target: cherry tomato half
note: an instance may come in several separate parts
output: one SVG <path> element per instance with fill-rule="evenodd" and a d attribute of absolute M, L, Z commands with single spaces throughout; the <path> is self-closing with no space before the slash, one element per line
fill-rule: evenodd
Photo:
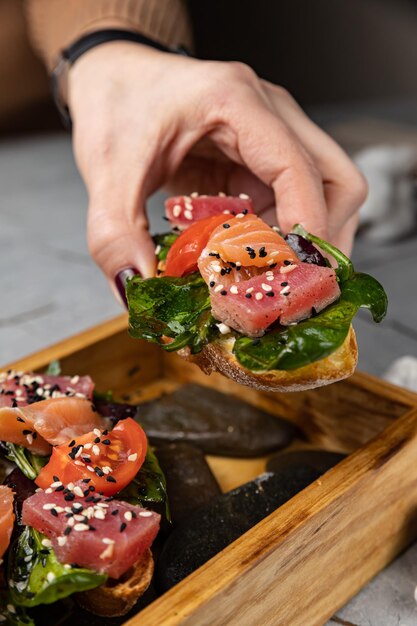
<path fill-rule="evenodd" d="M 45 489 L 58 479 L 64 486 L 86 478 L 92 479 L 89 484 L 95 486 L 96 490 L 106 495 L 112 495 L 120 491 L 131 482 L 139 470 L 144 460 L 147 449 L 147 438 L 142 428 L 131 418 L 122 419 L 110 432 L 96 429 L 92 432 L 83 435 L 66 444 L 55 446 L 48 464 L 42 469 L 35 481 L 38 486 Z"/>
<path fill-rule="evenodd" d="M 221 214 L 199 220 L 183 231 L 170 248 L 166 260 L 165 271 L 165 275 L 180 277 L 191 273 L 198 270 L 197 262 L 213 231 L 221 224 L 227 221 L 232 216 L 225 214 Z"/>

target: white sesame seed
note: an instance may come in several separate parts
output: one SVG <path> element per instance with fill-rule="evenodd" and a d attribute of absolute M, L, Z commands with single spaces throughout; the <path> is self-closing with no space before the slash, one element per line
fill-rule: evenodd
<path fill-rule="evenodd" d="M 62 566 L 66 569 L 71 569 L 71 565 L 67 563 Z"/>
<path fill-rule="evenodd" d="M 52 544 L 50 540 L 45 538 L 46 539 L 42 539 L 41 543 L 44 547 L 49 548 L 53 545 Z"/>
<path fill-rule="evenodd" d="M 105 518 L 105 513 L 103 509 L 96 509 L 94 512 L 94 517 L 97 519 L 104 520 Z"/>
<path fill-rule="evenodd" d="M 32 445 L 33 441 L 33 436 L 31 434 L 27 434 L 29 435 L 26 435 L 26 439 L 29 445 Z"/>
<path fill-rule="evenodd" d="M 216 325 L 219 330 L 220 333 L 224 335 L 230 333 L 231 330 L 229 326 L 223 323 L 221 323 L 216 324 Z"/>
<path fill-rule="evenodd" d="M 237 261 L 236 263 L 236 267 L 241 267 L 241 265 L 242 265 L 240 261 Z"/>
<path fill-rule="evenodd" d="M 84 522 L 85 518 L 84 512 L 83 510 L 83 514 L 77 513 L 79 514 L 74 514 L 73 518 L 74 518 L 75 521 L 80 522 Z"/>
<path fill-rule="evenodd" d="M 102 542 L 108 545 L 111 545 L 115 543 L 115 541 L 113 539 L 107 538 L 106 537 L 102 539 Z"/>
<path fill-rule="evenodd" d="M 77 375 L 73 376 L 70 380 L 71 384 L 72 384 L 76 385 L 79 381 L 80 379 L 79 375 Z"/>
<path fill-rule="evenodd" d="M 225 210 L 224 209 L 223 214 L 230 214 L 230 210 Z"/>
<path fill-rule="evenodd" d="M 254 287 L 251 287 L 246 289 L 246 293 L 252 293 L 254 291 Z"/>
<path fill-rule="evenodd" d="M 49 486 L 52 488 L 56 488 L 62 486 L 62 482 L 60 481 L 56 481 L 54 482 Z"/>
<path fill-rule="evenodd" d="M 60 547 L 64 546 L 67 541 L 67 536 L 60 536 L 57 538 L 58 544 Z"/>
<path fill-rule="evenodd" d="M 82 454 L 83 450 L 83 446 L 81 445 L 74 456 L 74 459 L 76 459 Z"/>
<path fill-rule="evenodd" d="M 92 448 L 92 452 L 95 456 L 99 456 L 100 454 L 100 450 L 99 446 L 95 444 Z"/>
<path fill-rule="evenodd" d="M 102 436 L 101 435 L 101 431 L 100 430 L 96 428 L 96 429 L 93 430 L 93 433 L 98 437 Z"/>
<path fill-rule="evenodd" d="M 263 290 L 267 292 L 271 291 L 272 289 L 273 288 L 269 285 L 265 283 L 261 283 L 263 284 L 261 285 Z"/>
<path fill-rule="evenodd" d="M 222 268 L 220 268 L 222 267 L 218 264 L 212 266 L 213 271 L 217 273 L 220 273 Z"/>
<path fill-rule="evenodd" d="M 75 523 L 74 517 L 70 517 L 72 518 L 68 518 L 67 523 L 68 526 L 73 527 Z"/>
<path fill-rule="evenodd" d="M 48 572 L 47 576 L 46 577 L 48 582 L 52 583 L 55 580 L 56 576 L 53 572 Z"/>
<path fill-rule="evenodd" d="M 255 296 L 256 301 L 257 300 L 261 300 L 263 298 L 263 294 L 261 292 L 257 292 Z"/>
<path fill-rule="evenodd" d="M 275 263 L 274 259 L 270 259 L 267 261 L 267 265 L 273 265 Z"/>
<path fill-rule="evenodd" d="M 133 453 L 128 456 L 128 461 L 132 461 L 133 462 L 137 460 L 137 453 Z"/>
<path fill-rule="evenodd" d="M 247 194 L 241 193 L 240 195 L 239 193 L 239 198 L 243 200 L 249 200 L 250 198 Z"/>
<path fill-rule="evenodd" d="M 188 211 L 193 211 L 194 209 L 194 208 L 191 201 L 189 202 L 185 202 L 185 209 L 190 210 Z"/>
<path fill-rule="evenodd" d="M 72 482 L 71 482 L 67 484 L 67 488 L 69 491 L 73 491 L 74 487 L 74 483 Z"/>
<path fill-rule="evenodd" d="M 181 215 L 182 210 L 181 206 L 177 204 L 178 205 L 174 205 L 173 210 L 173 216 L 175 217 L 179 217 L 180 213 Z"/>
<path fill-rule="evenodd" d="M 96 506 L 100 508 L 108 508 L 109 506 L 108 504 L 103 502 L 104 503 L 97 503 L 97 505 Z"/>
<path fill-rule="evenodd" d="M 78 523 L 74 525 L 74 531 L 79 532 L 81 532 L 89 530 L 89 526 L 87 524 L 83 523 Z"/>
<path fill-rule="evenodd" d="M 78 485 L 74 487 L 73 492 L 73 493 L 79 497 L 84 497 L 84 494 L 81 488 Z"/>
<path fill-rule="evenodd" d="M 49 487 L 49 488 L 46 489 L 45 492 L 47 494 L 53 493 L 53 489 Z"/>
<path fill-rule="evenodd" d="M 274 276 L 272 275 L 270 275 L 266 277 L 266 280 L 270 282 L 274 280 Z"/>
<path fill-rule="evenodd" d="M 101 554 L 99 555 L 101 559 L 111 558 L 113 556 L 114 550 L 114 544 L 109 544 Z"/>
<path fill-rule="evenodd" d="M 39 396 L 42 396 L 44 392 L 44 389 L 41 387 L 40 387 L 36 390 L 36 394 Z"/>
<path fill-rule="evenodd" d="M 294 264 L 292 265 L 284 266 L 280 267 L 280 274 L 284 274 L 288 273 L 292 271 L 298 267 L 298 266 Z"/>
<path fill-rule="evenodd" d="M 193 216 L 192 217 L 192 212 L 190 210 L 186 209 L 184 212 L 184 217 L 188 220 L 192 220 Z"/>
<path fill-rule="evenodd" d="M 127 511 L 124 513 L 124 517 L 127 521 L 131 521 L 133 516 L 132 517 L 132 513 L 131 511 Z"/>
<path fill-rule="evenodd" d="M 191 198 L 197 198 L 199 194 L 197 193 L 199 192 L 192 192 L 190 195 Z"/>
<path fill-rule="evenodd" d="M 89 443 L 84 444 L 83 449 L 84 447 L 84 451 L 85 450 L 91 449 L 93 444 L 91 442 Z"/>
<path fill-rule="evenodd" d="M 141 511 L 140 513 L 139 511 L 139 516 L 144 517 L 148 517 L 152 516 L 152 512 L 148 511 Z"/>
<path fill-rule="evenodd" d="M 15 392 L 16 397 L 17 396 L 21 396 L 23 392 L 21 389 L 17 389 Z"/>
<path fill-rule="evenodd" d="M 273 275 L 273 271 L 271 270 L 267 270 L 265 273 L 266 277 L 267 276 Z"/>
<path fill-rule="evenodd" d="M 48 503 L 44 504 L 42 508 L 44 509 L 42 510 L 53 510 L 51 509 L 55 508 L 55 504 L 53 503 Z"/>
<path fill-rule="evenodd" d="M 215 280 L 215 275 L 213 274 L 212 273 L 209 277 L 209 282 L 211 282 Z"/>
<path fill-rule="evenodd" d="M 270 254 L 271 257 L 274 257 L 280 254 L 280 251 L 272 251 Z"/>
<path fill-rule="evenodd" d="M 64 508 L 60 506 L 56 505 L 55 508 L 55 510 L 58 512 L 56 513 L 60 513 L 64 512 Z"/>
<path fill-rule="evenodd" d="M 161 246 L 158 244 L 155 249 L 155 255 L 159 255 L 159 254 L 161 251 Z"/>
<path fill-rule="evenodd" d="M 289 293 L 290 289 L 290 288 L 291 287 L 287 286 L 285 287 L 280 291 L 280 295 L 284 295 L 288 293 Z"/>
<path fill-rule="evenodd" d="M 230 288 L 230 292 L 233 294 L 238 294 L 238 289 L 236 285 L 232 285 Z"/>
<path fill-rule="evenodd" d="M 217 285 L 214 289 L 214 292 L 219 292 L 224 289 L 224 285 L 222 284 Z"/>
<path fill-rule="evenodd" d="M 81 503 L 77 502 L 76 501 L 73 505 L 73 508 L 79 509 L 77 510 L 80 511 L 83 509 L 83 505 Z"/>
<path fill-rule="evenodd" d="M 88 465 L 87 468 L 87 470 L 94 473 L 94 469 L 93 467 Z"/>
<path fill-rule="evenodd" d="M 75 465 L 80 466 L 84 466 L 84 463 L 82 461 L 76 460 L 74 462 Z"/>

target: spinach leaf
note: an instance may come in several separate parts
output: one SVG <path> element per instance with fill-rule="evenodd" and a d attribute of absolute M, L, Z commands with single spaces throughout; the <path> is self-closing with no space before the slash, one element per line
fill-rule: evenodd
<path fill-rule="evenodd" d="M 352 277 L 354 273 L 354 268 L 351 260 L 338 249 L 329 243 L 316 236 L 309 233 L 299 224 L 296 224 L 292 230 L 294 233 L 302 236 L 309 241 L 317 245 L 324 251 L 330 254 L 337 261 L 338 265 L 335 271 L 340 282 L 344 282 Z"/>
<path fill-rule="evenodd" d="M 45 373 L 47 375 L 55 376 L 59 376 L 61 373 L 61 368 L 60 361 L 58 360 L 54 360 L 49 363 L 49 364 L 47 369 Z"/>
<path fill-rule="evenodd" d="M 171 519 L 167 494 L 165 477 L 159 465 L 157 458 L 149 445 L 144 462 L 134 480 L 120 492 L 117 496 L 120 500 L 126 501 L 132 504 L 150 508 L 155 508 L 158 512 L 165 511 L 165 515 L 168 521 Z"/>
<path fill-rule="evenodd" d="M 7 451 L 5 455 L 7 459 L 15 463 L 25 476 L 32 480 L 35 480 L 42 468 L 49 462 L 49 456 L 42 456 L 34 454 L 22 446 L 8 442 L 3 442 L 3 446 Z"/>
<path fill-rule="evenodd" d="M 157 248 L 157 255 L 158 261 L 165 261 L 170 248 L 179 236 L 179 233 L 169 232 L 170 233 L 157 234 L 153 236 L 153 240 Z"/>
<path fill-rule="evenodd" d="M 347 336 L 352 319 L 360 307 L 369 309 L 375 321 L 380 322 L 386 314 L 387 304 L 387 297 L 381 285 L 373 277 L 358 272 L 341 285 L 341 296 L 338 301 L 321 312 L 318 316 L 288 327 L 267 332 L 264 336 L 257 340 L 242 336 L 236 340 L 233 351 L 240 363 L 245 367 L 253 371 L 266 371 L 274 369 L 287 370 L 295 369 L 319 360 L 334 352 L 341 345 Z"/>
<path fill-rule="evenodd" d="M 59 563 L 53 549 L 44 547 L 42 540 L 46 538 L 31 527 L 26 527 L 17 540 L 11 551 L 9 558 L 8 574 L 10 594 L 13 604 L 26 607 L 32 607 L 42 604 L 50 604 L 74 593 L 94 588 L 104 583 L 107 579 L 106 575 L 85 569 Z M 9 581 L 13 581 L 12 586 Z"/>
<path fill-rule="evenodd" d="M 0 622 L 9 626 L 35 626 L 35 623 L 32 618 L 28 615 L 23 607 L 15 606 L 12 601 L 10 595 L 7 591 L 3 590 L 0 593 Z"/>
<path fill-rule="evenodd" d="M 144 279 L 135 275 L 127 284 L 126 290 L 129 307 L 129 314 L 130 332 L 133 337 L 143 339 L 160 344 L 166 351 L 175 351 L 186 346 L 190 347 L 192 353 L 199 352 L 202 348 L 217 332 L 214 319 L 211 315 L 211 304 L 207 286 L 200 274 L 198 272 L 182 278 L 168 277 Z M 171 344 L 164 341 L 163 337 L 168 337 L 172 339 Z"/>

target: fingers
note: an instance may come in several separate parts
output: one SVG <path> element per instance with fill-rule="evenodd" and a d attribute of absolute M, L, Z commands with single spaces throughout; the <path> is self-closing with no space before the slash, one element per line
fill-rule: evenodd
<path fill-rule="evenodd" d="M 112 284 L 120 272 L 131 267 L 145 277 L 153 276 L 155 271 L 155 260 L 154 245 L 148 230 L 148 225 L 143 204 L 128 205 L 123 201 L 123 197 L 110 192 L 98 195 L 91 194 L 88 216 L 88 243 L 90 252 L 95 261 L 101 268 Z"/>
<path fill-rule="evenodd" d="M 263 82 L 267 95 L 270 100 L 275 111 L 289 126 L 311 156 L 318 170 L 323 182 L 328 215 L 328 232 L 331 239 L 339 232 L 354 213 L 356 213 L 366 198 L 367 192 L 367 185 L 365 179 L 341 147 L 307 117 L 298 105 L 286 91 L 267 82 Z"/>

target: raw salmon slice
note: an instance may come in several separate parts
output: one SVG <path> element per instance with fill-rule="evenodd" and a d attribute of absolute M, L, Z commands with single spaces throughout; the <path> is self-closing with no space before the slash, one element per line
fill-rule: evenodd
<path fill-rule="evenodd" d="M 118 578 L 132 566 L 151 545 L 159 530 L 160 516 L 143 508 L 110 498 L 105 498 L 89 493 L 87 483 L 80 483 L 74 487 L 81 487 L 87 495 L 83 498 L 77 497 L 70 501 L 66 500 L 62 492 L 45 493 L 47 491 L 39 491 L 25 501 L 23 505 L 22 519 L 24 524 L 31 526 L 49 538 L 60 562 L 65 563 L 73 563 L 108 575 L 113 578 Z"/>
<path fill-rule="evenodd" d="M 239 197 L 225 196 L 215 196 L 197 195 L 193 194 L 190 196 L 178 196 L 167 199 L 165 203 L 166 215 L 171 225 L 182 229 L 186 228 L 196 221 L 219 214 L 230 214 L 231 216 L 242 213 L 253 213 L 254 211 L 251 199 L 243 193 Z"/>
<path fill-rule="evenodd" d="M 211 290 L 212 313 L 214 317 L 228 326 L 246 335 L 255 337 L 263 335 L 266 329 L 275 322 L 286 325 L 303 320 L 320 311 L 340 297 L 340 290 L 334 269 L 311 264 L 301 263 L 297 265 L 284 265 L 240 283 L 236 283 L 219 291 Z"/>
<path fill-rule="evenodd" d="M 0 440 L 6 441 L 21 445 L 38 454 L 50 454 L 50 445 L 60 445 L 83 434 L 90 432 L 95 428 L 105 428 L 105 420 L 99 416 L 90 400 L 74 397 L 65 397 L 46 400 L 24 407 L 4 407 L 0 408 Z"/>
<path fill-rule="evenodd" d="M 13 504 L 13 499 L 14 497 L 13 492 L 8 486 L 0 486 L 0 559 L 3 556 L 9 544 L 13 528 L 14 521 Z"/>
<path fill-rule="evenodd" d="M 22 406 L 50 398 L 68 396 L 83 397 L 91 399 L 93 395 L 94 385 L 92 379 L 88 376 L 60 376 L 44 375 L 12 370 L 0 372 L 0 406 Z"/>

